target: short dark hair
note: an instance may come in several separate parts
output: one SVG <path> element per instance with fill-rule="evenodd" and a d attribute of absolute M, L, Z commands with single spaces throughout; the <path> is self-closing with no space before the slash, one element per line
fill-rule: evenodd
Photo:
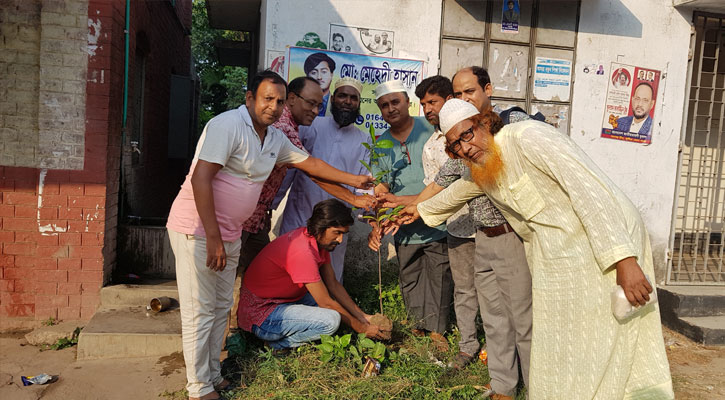
<path fill-rule="evenodd" d="M 331 72 L 334 72 L 336 65 L 333 59 L 327 55 L 323 53 L 318 52 L 308 56 L 304 63 L 304 71 L 306 75 L 318 65 L 322 62 L 327 62 Z"/>
<path fill-rule="evenodd" d="M 284 79 L 280 75 L 268 69 L 258 73 L 253 77 L 249 83 L 248 87 L 248 91 L 251 92 L 252 96 L 256 97 L 256 93 L 259 87 L 263 81 L 268 80 L 275 84 L 279 84 L 284 86 L 287 91 L 287 85 Z"/>
<path fill-rule="evenodd" d="M 653 98 L 655 93 L 653 87 L 650 83 L 646 82 L 639 82 L 635 87 L 632 93 L 634 94 L 639 87 L 643 86 L 647 86 L 651 91 Z"/>
<path fill-rule="evenodd" d="M 451 81 L 446 77 L 440 75 L 436 75 L 427 78 L 420 82 L 415 89 L 415 93 L 418 98 L 421 99 L 427 94 L 437 95 L 445 99 L 453 94 L 453 89 Z"/>
<path fill-rule="evenodd" d="M 324 233 L 328 228 L 335 227 L 347 227 L 354 224 L 354 219 L 352 216 L 352 210 L 340 201 L 336 199 L 328 199 L 317 203 L 314 207 L 311 216 L 307 222 L 307 231 L 310 236 L 317 237 Z"/>
<path fill-rule="evenodd" d="M 294 93 L 299 97 L 300 93 L 308 83 L 313 83 L 319 86 L 319 82 L 312 78 L 305 76 L 296 78 L 289 82 L 287 86 L 287 96 L 292 93 Z"/>
<path fill-rule="evenodd" d="M 332 38 L 334 40 L 336 40 L 334 39 L 338 37 L 341 38 L 344 42 L 344 36 L 342 34 L 338 33 L 333 33 Z"/>
<path fill-rule="evenodd" d="M 490 77 L 486 69 L 478 66 L 473 66 L 461 69 L 455 74 L 452 79 L 455 80 L 455 76 L 461 71 L 465 70 L 469 70 L 477 77 L 478 83 L 481 88 L 485 90 L 486 86 L 491 83 Z"/>

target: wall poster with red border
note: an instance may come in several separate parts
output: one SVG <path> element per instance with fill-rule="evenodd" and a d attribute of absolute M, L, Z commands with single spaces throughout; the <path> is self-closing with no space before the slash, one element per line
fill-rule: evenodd
<path fill-rule="evenodd" d="M 661 71 L 612 62 L 610 71 L 611 75 L 609 80 L 601 137 L 647 144 L 651 143 L 654 125 L 655 107 Z"/>

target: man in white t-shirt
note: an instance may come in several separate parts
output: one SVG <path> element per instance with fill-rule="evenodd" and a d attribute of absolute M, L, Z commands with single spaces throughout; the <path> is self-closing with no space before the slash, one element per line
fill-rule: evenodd
<path fill-rule="evenodd" d="M 191 399 L 219 399 L 217 391 L 228 388 L 230 384 L 221 377 L 219 359 L 228 313 L 233 301 L 233 286 L 240 253 L 242 224 L 254 211 L 262 186 L 275 165 L 287 164 L 319 178 L 360 188 L 367 188 L 373 178 L 341 172 L 293 145 L 282 132 L 271 126 L 281 115 L 286 99 L 286 83 L 278 74 L 265 70 L 254 77 L 249 84 L 245 105 L 217 116 L 209 121 L 200 138 L 190 170 L 171 208 L 167 226 L 171 244 L 176 260 L 176 270 L 182 325 L 182 340 L 187 373 L 187 388 Z"/>

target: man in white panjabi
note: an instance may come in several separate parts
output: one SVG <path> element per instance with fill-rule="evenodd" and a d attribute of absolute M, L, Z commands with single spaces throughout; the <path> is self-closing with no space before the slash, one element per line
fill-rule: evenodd
<path fill-rule="evenodd" d="M 622 286 L 631 304 L 645 304 L 654 288 L 644 277 L 654 278 L 653 260 L 647 231 L 636 207 L 571 139 L 545 123 L 528 121 L 503 126 L 496 113 L 479 113 L 472 105 L 453 98 L 446 103 L 440 113 L 441 128 L 446 134 L 449 155 L 468 161 L 470 172 L 466 179 L 460 179 L 436 196 L 404 211 L 403 218 L 413 219 L 420 215 L 429 226 L 440 224 L 469 199 L 485 192 L 524 241 L 527 259 L 532 273 L 533 311 L 532 349 L 529 382 L 530 399 L 670 399 L 674 397 L 668 363 L 664 347 L 658 305 L 647 305 L 631 318 L 620 322 L 611 314 L 610 293 L 617 283 Z"/>

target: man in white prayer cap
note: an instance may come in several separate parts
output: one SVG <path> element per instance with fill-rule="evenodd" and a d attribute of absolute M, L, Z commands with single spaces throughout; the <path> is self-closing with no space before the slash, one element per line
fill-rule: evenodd
<path fill-rule="evenodd" d="M 309 127 L 300 127 L 299 134 L 301 142 L 307 151 L 343 171 L 353 171 L 357 174 L 370 175 L 359 160 L 369 160 L 370 156 L 369 151 L 361 144 L 370 142 L 370 136 L 357 128 L 355 122 L 360 114 L 360 97 L 362 90 L 361 81 L 348 77 L 336 80 L 332 97 L 331 116 L 317 117 Z M 289 187 L 290 191 L 282 218 L 280 235 L 306 225 L 307 221 L 311 216 L 314 206 L 321 201 L 336 197 L 357 208 L 371 208 L 375 201 L 371 190 L 361 190 L 312 179 L 306 174 L 297 174 L 291 168 L 275 200 L 275 208 L 281 201 Z M 330 253 L 332 266 L 338 281 L 342 283 L 347 239 L 345 235 L 342 243 Z"/>
<path fill-rule="evenodd" d="M 531 399 L 674 399 L 669 368 L 663 341 L 659 310 L 656 302 L 647 304 L 655 289 L 652 253 L 648 234 L 637 208 L 625 195 L 570 138 L 551 126 L 538 121 L 526 121 L 504 126 L 500 117 L 493 111 L 480 112 L 472 104 L 453 98 L 440 111 L 441 130 L 446 134 L 447 150 L 451 156 L 464 159 L 470 167 L 470 174 L 428 200 L 405 209 L 403 219 L 415 219 L 418 215 L 428 224 L 434 226 L 445 220 L 469 199 L 485 193 L 523 241 L 532 276 L 533 326 L 528 392 Z M 610 295 L 617 285 L 621 286 L 627 299 L 639 312 L 622 320 L 614 317 Z"/>
<path fill-rule="evenodd" d="M 394 242 L 399 264 L 399 277 L 402 295 L 409 313 L 417 323 L 416 334 L 429 334 L 436 343 L 446 344 L 441 334 L 447 329 L 448 318 L 452 299 L 453 286 L 448 257 L 447 235 L 444 223 L 434 227 L 428 227 L 421 221 L 401 227 L 394 235 Z M 436 129 L 422 117 L 412 117 L 409 113 L 410 100 L 402 81 L 389 81 L 379 85 L 375 90 L 377 104 L 384 120 L 391 126 L 378 139 L 393 141 L 393 148 L 377 150 L 385 156 L 379 160 L 379 167 L 390 172 L 385 175 L 381 184 L 376 187 L 376 193 L 389 192 L 396 196 L 413 199 L 425 188 L 424 180 L 425 174 L 422 161 L 423 147 Z M 381 231 L 377 228 L 369 235 L 369 245 L 374 251 L 380 247 Z"/>

